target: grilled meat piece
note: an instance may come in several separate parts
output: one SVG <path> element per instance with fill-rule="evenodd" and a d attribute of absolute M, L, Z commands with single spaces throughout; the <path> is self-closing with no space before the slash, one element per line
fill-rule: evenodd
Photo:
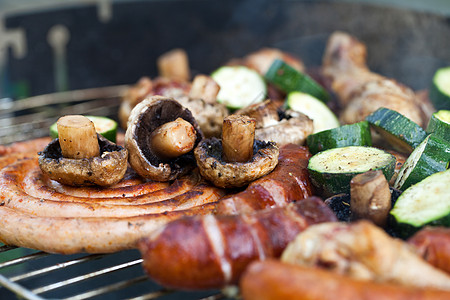
<path fill-rule="evenodd" d="M 281 258 L 284 262 L 306 266 L 317 266 L 358 279 L 388 282 L 409 286 L 422 287 L 450 290 L 450 276 L 427 263 L 412 250 L 407 243 L 391 238 L 380 228 L 367 221 L 360 221 L 352 224 L 340 223 L 327 223 L 312 227 L 300 234 L 286 249 Z"/>
<path fill-rule="evenodd" d="M 245 268 L 251 261 L 279 256 L 286 245 L 300 232 L 312 224 L 331 221 L 336 221 L 336 217 L 328 207 L 318 197 L 311 197 L 286 206 L 257 212 L 253 214 L 247 214 L 231 216 L 200 216 L 184 218 L 170 223 L 159 232 L 140 241 L 138 245 L 144 260 L 143 265 L 149 276 L 162 285 L 173 288 L 190 290 L 199 289 L 220 288 L 230 284 L 236 284 Z"/>
<path fill-rule="evenodd" d="M 343 123 L 351 124 L 364 120 L 365 117 L 380 107 L 386 107 L 399 112 L 418 124 L 424 126 L 427 120 L 422 119 L 423 113 L 417 103 L 416 95 L 411 89 L 391 79 L 386 78 L 369 70 L 366 64 L 367 51 L 365 45 L 352 36 L 342 32 L 335 32 L 330 37 L 327 44 L 323 60 L 323 74 L 331 80 L 331 86 L 333 90 L 337 95 L 343 108 L 343 111 L 340 118 Z"/>

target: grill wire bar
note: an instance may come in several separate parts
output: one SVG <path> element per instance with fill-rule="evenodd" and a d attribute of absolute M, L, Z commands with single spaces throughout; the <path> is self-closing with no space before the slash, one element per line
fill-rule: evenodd
<path fill-rule="evenodd" d="M 137 296 L 120 298 L 120 299 L 139 300 L 146 300 L 155 299 L 177 293 L 177 291 L 166 289 L 156 285 L 144 274 L 140 266 L 142 259 L 134 257 L 130 254 L 130 259 L 124 262 L 118 263 L 114 256 L 119 254 L 87 254 L 69 259 L 66 258 L 70 256 L 48 254 L 44 252 L 10 246 L 0 246 L 0 297 L 1 295 L 1 285 L 22 298 L 29 300 L 37 300 L 56 299 L 53 297 L 47 298 L 42 295 L 63 288 L 67 286 L 85 282 L 95 278 L 135 267 L 139 267 L 139 272 L 135 272 L 130 276 L 123 276 L 126 278 L 113 283 L 107 283 L 98 287 L 82 291 L 77 294 L 65 297 L 57 297 L 57 299 L 72 300 L 97 299 L 118 299 L 113 297 L 110 297 L 111 293 L 125 289 L 132 289 L 138 284 L 151 287 L 151 290 L 145 291 Z M 65 271 L 70 272 L 70 268 L 85 264 L 90 264 L 95 261 L 99 261 L 103 259 L 109 259 L 110 266 L 92 271 L 90 267 L 83 267 L 83 274 L 41 286 L 33 287 L 30 279 L 51 276 L 51 273 Z M 50 259 L 53 257 L 62 258 L 65 260 L 54 264 L 46 265 L 38 269 L 34 269 L 32 263 L 42 260 Z M 210 300 L 226 299 L 225 294 L 215 291 L 209 295 L 192 298 L 188 299 Z M 20 272 L 9 276 L 7 271 L 12 268 L 18 268 Z M 21 257 L 14 257 L 17 250 L 21 253 L 26 252 Z M 13 258 L 6 261 L 2 261 L 5 256 L 10 254 Z M 59 278 L 59 276 L 52 276 L 52 278 Z M 183 300 L 189 298 L 183 296 Z M 126 253 L 133 250 L 121 252 Z M 22 269 L 26 269 L 24 273 Z"/>
<path fill-rule="evenodd" d="M 136 249 L 109 254 L 89 254 L 61 255 L 51 254 L 39 251 L 0 244 L 0 299 L 13 297 L 11 292 L 22 299 L 33 300 L 60 299 L 72 300 L 93 299 L 121 299 L 144 300 L 162 298 L 166 299 L 205 300 L 228 299 L 221 291 L 210 291 L 194 293 L 183 292 L 165 289 L 150 280 L 141 267 L 142 260 Z M 66 114 L 79 114 L 105 116 L 116 119 L 121 94 L 129 86 L 116 86 L 66 92 L 38 96 L 16 101 L 8 99 L 0 99 L 0 145 L 49 135 L 49 126 L 56 121 L 59 116 Z"/>

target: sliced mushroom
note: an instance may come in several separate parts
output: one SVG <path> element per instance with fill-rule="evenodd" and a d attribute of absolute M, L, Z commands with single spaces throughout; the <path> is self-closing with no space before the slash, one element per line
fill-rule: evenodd
<path fill-rule="evenodd" d="M 129 152 L 129 163 L 137 173 L 143 177 L 158 181 L 166 181 L 173 180 L 180 176 L 185 174 L 195 167 L 195 159 L 192 149 L 202 140 L 203 136 L 202 132 L 199 127 L 191 112 L 174 99 L 161 96 L 150 96 L 136 106 L 132 111 L 129 119 L 128 126 L 125 136 L 125 145 Z"/>
<path fill-rule="evenodd" d="M 97 135 L 100 152 L 100 156 L 76 159 L 63 157 L 59 139 L 52 140 L 43 151 L 39 153 L 39 165 L 43 173 L 47 175 L 50 179 L 55 180 L 63 184 L 75 186 L 92 185 L 108 186 L 119 182 L 125 174 L 127 167 L 128 150 L 111 142 L 100 135 Z"/>
<path fill-rule="evenodd" d="M 307 136 L 314 132 L 313 121 L 302 113 L 291 110 L 285 110 L 277 105 L 276 103 L 270 100 L 267 100 L 263 102 L 251 105 L 236 112 L 236 114 L 240 114 L 249 116 L 255 118 L 257 122 L 255 135 L 255 139 L 275 142 L 279 146 L 291 143 L 300 145 L 304 144 Z"/>
<path fill-rule="evenodd" d="M 232 115 L 228 117 L 224 120 L 223 135 L 223 141 L 216 138 L 207 139 L 202 141 L 194 151 L 196 160 L 201 174 L 215 185 L 224 188 L 244 186 L 253 181 L 267 174 L 273 170 L 278 162 L 279 150 L 275 143 L 256 140 L 253 143 L 254 133 L 251 129 L 254 125 L 254 120 L 248 117 Z M 245 161 L 248 152 L 252 153 L 251 158 Z"/>

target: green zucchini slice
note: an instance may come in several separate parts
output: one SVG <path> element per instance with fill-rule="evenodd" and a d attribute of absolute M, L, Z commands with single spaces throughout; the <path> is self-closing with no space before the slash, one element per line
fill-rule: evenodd
<path fill-rule="evenodd" d="M 101 116 L 85 116 L 93 122 L 97 133 L 101 134 L 104 137 L 112 142 L 116 142 L 117 131 L 118 125 L 115 121 L 109 118 Z M 50 127 L 50 137 L 54 139 L 54 138 L 58 138 L 58 136 L 57 125 L 55 121 Z"/>
<path fill-rule="evenodd" d="M 427 132 L 432 134 L 448 142 L 450 142 L 450 110 L 440 110 L 432 115 L 428 124 L 427 128 Z"/>
<path fill-rule="evenodd" d="M 414 149 L 399 171 L 398 176 L 394 184 L 394 188 L 404 190 L 412 185 L 417 183 L 429 176 L 437 172 L 443 171 L 447 169 L 450 161 L 450 143 L 440 139 L 433 135 L 428 135 L 422 143 Z"/>
<path fill-rule="evenodd" d="M 337 127 L 340 125 L 338 120 L 334 113 L 330 110 L 326 104 L 314 97 L 308 94 L 301 92 L 292 92 L 288 94 L 285 106 L 295 111 L 301 112 L 306 115 L 313 120 L 314 133 L 333 128 Z"/>
<path fill-rule="evenodd" d="M 437 225 L 450 227 L 450 195 L 449 191 L 450 181 L 450 170 L 446 170 L 434 174 L 405 190 L 399 197 L 390 213 L 394 217 L 398 227 L 405 231 L 401 235 L 406 236 L 426 225 Z"/>
<path fill-rule="evenodd" d="M 221 87 L 217 96 L 217 101 L 224 104 L 224 105 L 233 110 L 245 107 L 251 104 L 262 102 L 265 98 L 267 93 L 267 87 L 263 77 L 255 71 L 244 66 L 223 66 L 212 73 L 211 76 L 217 83 Z"/>
<path fill-rule="evenodd" d="M 393 110 L 386 108 L 380 108 L 365 118 L 379 134 L 397 151 L 407 153 L 411 153 L 414 148 L 424 140 L 427 134 L 423 128 L 403 115 Z"/>
<path fill-rule="evenodd" d="M 381 170 L 389 182 L 394 172 L 396 158 L 391 154 L 378 148 L 362 146 L 346 146 L 348 147 L 334 148 L 320 152 L 312 156 L 309 161 L 308 169 L 312 183 L 322 192 L 324 196 L 329 196 L 341 193 L 348 193 L 350 190 L 350 181 L 355 175 L 366 172 L 370 170 Z"/>
<path fill-rule="evenodd" d="M 429 97 L 434 106 L 438 110 L 444 110 L 442 109 L 449 110 L 450 108 L 450 67 L 445 67 L 437 70 L 433 77 L 433 79 L 429 91 Z"/>
<path fill-rule="evenodd" d="M 350 146 L 371 146 L 372 144 L 371 134 L 369 125 L 367 121 L 363 121 L 354 124 L 346 125 L 312 134 L 307 137 L 306 141 L 310 152 L 313 154 L 329 149 Z"/>
<path fill-rule="evenodd" d="M 306 74 L 300 72 L 281 60 L 278 59 L 274 61 L 265 75 L 267 81 L 273 84 L 281 90 L 287 93 L 295 91 L 299 91 L 304 93 L 309 94 L 318 99 L 326 103 L 330 99 L 328 92 L 319 84 L 313 79 Z"/>

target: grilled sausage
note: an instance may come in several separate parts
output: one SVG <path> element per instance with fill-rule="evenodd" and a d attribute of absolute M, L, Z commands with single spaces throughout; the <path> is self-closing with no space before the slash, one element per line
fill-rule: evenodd
<path fill-rule="evenodd" d="M 0 156 L 9 155 L 7 154 L 15 153 L 32 152 L 36 153 L 43 150 L 47 144 L 51 141 L 50 137 L 42 137 L 44 138 L 39 138 L 26 141 L 18 142 L 6 146 L 4 145 L 0 145 Z"/>
<path fill-rule="evenodd" d="M 190 209 L 164 213 L 142 215 L 123 218 L 112 217 L 108 218 L 99 218 L 91 217 L 87 218 L 43 217 L 31 215 L 6 207 L 0 201 L 0 242 L 7 244 L 37 249 L 51 253 L 70 254 L 83 252 L 96 253 L 108 253 L 135 248 L 137 240 L 158 230 L 163 224 L 181 217 L 186 216 L 213 213 L 214 204 L 201 205 Z"/>
<path fill-rule="evenodd" d="M 243 275 L 240 284 L 242 295 L 244 300 L 276 300 L 280 299 L 287 300 L 358 300 L 362 299 L 369 300 L 373 299 L 398 300 L 439 300 L 450 299 L 450 292 L 434 289 L 424 289 L 386 283 L 380 283 L 372 281 L 366 281 L 354 279 L 338 274 L 320 269 L 313 268 L 289 264 L 274 260 L 269 260 L 265 261 L 252 263 L 247 269 Z"/>
<path fill-rule="evenodd" d="M 292 144 L 288 144 L 280 148 L 278 164 L 272 172 L 265 176 L 251 183 L 246 190 L 223 199 L 217 204 L 217 214 L 229 214 L 248 213 L 269 207 L 283 206 L 292 201 L 306 198 L 312 195 L 313 193 L 307 169 L 308 161 L 311 155 L 306 147 L 304 147 Z"/>
<path fill-rule="evenodd" d="M 258 259 L 262 260 L 272 257 L 279 257 L 288 243 L 294 239 L 297 234 L 312 224 L 337 220 L 333 212 L 318 197 L 312 197 L 285 206 L 260 211 L 253 214 L 248 214 L 228 216 L 216 216 L 210 215 L 202 217 L 198 216 L 180 219 L 170 223 L 157 234 L 141 240 L 138 245 L 144 260 L 143 265 L 149 276 L 162 285 L 173 288 L 189 290 L 201 289 L 220 288 L 228 284 L 235 284 L 246 267 L 250 262 Z"/>
<path fill-rule="evenodd" d="M 450 229 L 442 227 L 425 227 L 409 239 L 408 242 L 416 247 L 419 254 L 427 261 L 434 266 L 450 274 Z"/>
<path fill-rule="evenodd" d="M 9 244 L 51 252 L 67 254 L 81 252 L 102 253 L 134 248 L 137 240 L 148 235 L 163 224 L 185 215 L 212 214 L 216 203 L 224 194 L 224 190 L 207 185 L 196 172 L 170 183 L 163 184 L 138 178 L 131 170 L 121 182 L 109 188 L 91 187 L 66 187 L 48 179 L 40 172 L 36 154 L 26 154 L 14 153 L 0 159 L 0 166 L 4 166 L 0 172 L 0 241 Z"/>

